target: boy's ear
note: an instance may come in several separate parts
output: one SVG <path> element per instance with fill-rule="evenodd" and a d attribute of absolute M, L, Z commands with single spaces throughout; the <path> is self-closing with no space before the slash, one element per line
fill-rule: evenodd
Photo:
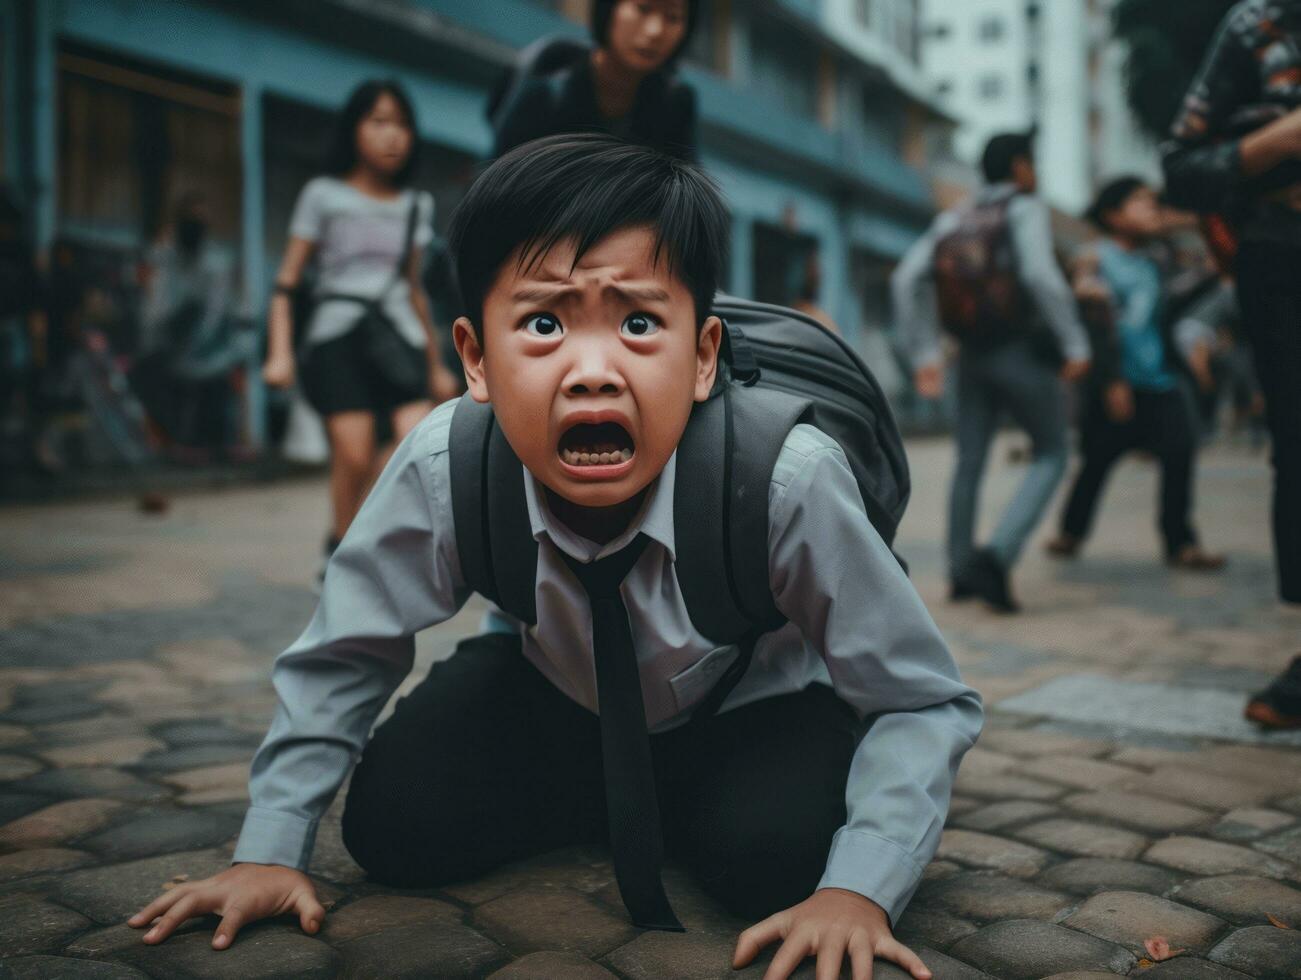
<path fill-rule="evenodd" d="M 484 352 L 474 325 L 465 317 L 460 317 L 453 323 L 453 339 L 463 365 L 469 393 L 476 402 L 486 403 L 490 401 L 489 397 L 484 368 Z"/>
<path fill-rule="evenodd" d="M 722 334 L 722 322 L 718 316 L 709 316 L 699 331 L 697 346 L 697 371 L 694 398 L 695 402 L 704 402 L 712 391 L 717 373 L 718 358 Z"/>

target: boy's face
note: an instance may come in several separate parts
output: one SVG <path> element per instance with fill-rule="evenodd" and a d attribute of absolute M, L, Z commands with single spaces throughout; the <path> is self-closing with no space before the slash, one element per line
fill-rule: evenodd
<path fill-rule="evenodd" d="M 1155 192 L 1148 187 L 1139 187 L 1132 192 L 1119 207 L 1107 213 L 1105 217 L 1109 228 L 1115 233 L 1139 240 L 1145 240 L 1159 236 L 1163 229 L 1163 219 Z"/>
<path fill-rule="evenodd" d="M 680 440 L 694 401 L 705 401 L 714 383 L 721 332 L 720 320 L 711 316 L 697 332 L 693 297 L 683 282 L 654 260 L 654 235 L 645 227 L 618 230 L 591 247 L 575 265 L 573 241 L 559 243 L 530 267 L 519 268 L 515 256 L 508 257 L 483 302 L 482 346 L 471 323 L 463 317 L 455 325 L 455 339 L 465 367 L 470 395 L 480 402 L 490 401 L 508 442 L 532 474 L 559 497 L 582 507 L 611 507 L 632 499 L 658 476 Z"/>

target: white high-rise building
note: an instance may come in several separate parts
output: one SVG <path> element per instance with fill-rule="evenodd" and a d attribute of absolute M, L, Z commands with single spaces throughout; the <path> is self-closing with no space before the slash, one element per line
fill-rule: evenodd
<path fill-rule="evenodd" d="M 922 0 L 921 68 L 946 109 L 961 121 L 954 147 L 961 158 L 976 163 L 988 138 L 998 132 L 1035 128 L 1042 193 L 1057 207 L 1076 214 L 1086 206 L 1100 182 L 1121 173 L 1134 173 L 1155 181 L 1161 177 L 1154 145 L 1138 132 L 1125 101 L 1123 83 L 1124 46 L 1110 37 L 1112 0 Z"/>

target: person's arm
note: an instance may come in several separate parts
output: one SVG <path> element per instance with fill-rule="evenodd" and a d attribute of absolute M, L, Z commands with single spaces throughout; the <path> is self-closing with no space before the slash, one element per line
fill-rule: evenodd
<path fill-rule="evenodd" d="M 1079 317 L 1072 291 L 1056 260 L 1048 208 L 1040 200 L 1022 194 L 1008 205 L 1008 218 L 1015 251 L 1018 277 L 1034 305 L 1056 337 L 1070 374 L 1082 373 L 1078 366 L 1087 366 L 1091 353 L 1088 337 Z"/>
<path fill-rule="evenodd" d="M 943 392 L 943 354 L 941 346 L 938 299 L 936 293 L 933 268 L 934 248 L 949 218 L 942 214 L 905 254 L 891 276 L 890 284 L 897 341 L 914 372 L 914 384 L 919 394 L 926 398 L 938 398 Z"/>
<path fill-rule="evenodd" d="M 324 227 L 326 187 L 321 178 L 307 182 L 300 194 L 291 217 L 288 243 L 276 276 L 268 314 L 267 356 L 263 371 L 264 381 L 274 387 L 287 388 L 293 386 L 295 373 L 293 313 L 291 295 L 301 282 L 303 271 L 316 248 Z"/>
<path fill-rule="evenodd" d="M 251 801 L 233 858 L 236 866 L 210 879 L 170 891 L 131 920 L 139 927 L 162 917 L 145 940 L 159 943 L 185 919 L 211 911 L 241 910 L 232 922 L 223 921 L 213 945 L 228 946 L 242 922 L 273 912 L 248 913 L 250 909 L 275 909 L 287 898 L 284 889 L 311 891 L 310 880 L 299 874 L 307 867 L 320 818 L 367 741 L 373 721 L 412 665 L 414 633 L 453 616 L 468 596 L 460 569 L 451 517 L 450 482 L 446 444 L 454 402 L 431 413 L 399 445 L 328 565 L 320 602 L 304 634 L 275 661 L 273 680 L 279 703 L 268 735 L 254 757 L 249 787 Z M 314 905 L 302 913 L 304 926 L 320 918 Z"/>
<path fill-rule="evenodd" d="M 1224 205 L 1233 188 L 1244 180 L 1263 174 L 1286 161 L 1301 158 L 1301 109 L 1239 139 L 1227 132 L 1232 114 L 1259 99 L 1259 68 L 1254 55 L 1245 45 L 1238 20 L 1243 13 L 1229 13 L 1220 26 L 1191 85 L 1162 152 L 1168 195 L 1173 204 L 1198 211 L 1213 211 Z"/>
<path fill-rule="evenodd" d="M 939 844 L 957 766 L 982 729 L 981 697 L 963 682 L 949 650 L 914 587 L 865 514 L 859 490 L 842 450 L 827 435 L 803 424 L 791 432 L 777 464 L 770 495 L 769 576 L 777 605 L 824 659 L 837 694 L 872 724 L 854 754 L 846 786 L 847 822 L 833 837 L 826 868 L 814 898 L 743 933 L 737 962 L 748 962 L 762 944 L 784 935 L 786 942 L 774 961 L 793 968 L 809 949 L 810 937 L 820 929 L 839 929 L 821 918 L 829 908 L 850 909 L 858 944 L 849 935 L 837 943 L 852 954 L 857 968 L 866 941 L 876 955 L 891 959 L 922 977 L 916 957 L 890 937 L 889 927 L 900 916 Z"/>

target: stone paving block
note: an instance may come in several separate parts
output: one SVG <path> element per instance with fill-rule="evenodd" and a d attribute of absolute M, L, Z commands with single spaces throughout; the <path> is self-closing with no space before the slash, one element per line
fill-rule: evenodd
<path fill-rule="evenodd" d="M 40 725 L 32 729 L 35 739 L 44 745 L 63 745 L 80 743 L 95 739 L 137 736 L 146 736 L 150 733 L 138 720 L 124 715 L 105 714 L 96 717 L 71 720 Z"/>
<path fill-rule="evenodd" d="M 1244 974 L 1230 968 L 1201 959 L 1188 956 L 1180 956 L 1143 969 L 1140 975 L 1146 980 L 1252 980 Z"/>
<path fill-rule="evenodd" d="M 1255 841 L 1252 846 L 1257 849 L 1288 861 L 1295 865 L 1301 865 L 1301 827 L 1298 827 Z"/>
<path fill-rule="evenodd" d="M 164 781 L 179 788 L 183 794 L 179 799 L 182 804 L 193 805 L 246 800 L 249 775 L 249 767 L 243 763 L 237 762 L 171 773 L 163 777 Z"/>
<path fill-rule="evenodd" d="M 1039 729 L 988 729 L 980 735 L 979 744 L 989 749 L 1007 754 L 1027 756 L 1060 755 L 1084 758 L 1097 757 L 1109 751 L 1116 743 L 1105 739 L 1092 739 Z"/>
<path fill-rule="evenodd" d="M 932 973 L 933 980 L 992 980 L 984 972 L 933 949 L 923 947 L 912 949 Z M 912 980 L 911 973 L 891 963 L 877 960 L 874 965 L 873 978 L 884 978 L 890 975 L 885 972 L 885 967 L 890 967 L 900 980 Z"/>
<path fill-rule="evenodd" d="M 124 736 L 87 743 L 61 746 L 40 750 L 37 754 L 51 765 L 59 767 L 85 767 L 130 765 L 148 753 L 165 748 L 164 743 L 152 738 L 133 736 Z"/>
<path fill-rule="evenodd" d="M 1144 855 L 1144 860 L 1202 875 L 1209 876 L 1245 873 L 1277 878 L 1285 878 L 1295 870 L 1284 862 L 1242 846 L 1200 838 L 1181 836 L 1173 836 L 1155 843 Z"/>
<path fill-rule="evenodd" d="M 319 937 L 333 944 L 345 942 L 389 929 L 432 922 L 460 923 L 463 912 L 453 904 L 430 898 L 397 894 L 378 894 L 362 898 L 336 910 L 332 909 L 326 917 Z"/>
<path fill-rule="evenodd" d="M 209 743 L 169 749 L 144 756 L 133 766 L 143 772 L 163 774 L 228 763 L 242 763 L 247 766 L 251 760 L 254 750 L 247 745 L 219 743 Z"/>
<path fill-rule="evenodd" d="M 1127 947 L 1138 956 L 1144 956 L 1144 940 L 1158 936 L 1166 937 L 1172 949 L 1181 948 L 1196 951 L 1208 950 L 1213 942 L 1226 928 L 1226 923 L 1219 918 L 1155 896 L 1133 891 L 1111 891 L 1092 896 L 1078 909 L 1063 920 L 1062 924 Z"/>
<path fill-rule="evenodd" d="M 0 795 L 0 827 L 16 819 L 41 809 L 56 801 L 49 796 L 27 791 L 23 783 L 12 783 L 4 787 L 4 791 Z M 18 787 L 23 787 L 21 792 Z"/>
<path fill-rule="evenodd" d="M 424 980 L 431 977 L 448 980 L 467 980 L 481 976 L 507 961 L 509 955 L 499 945 L 464 926 L 448 923 L 431 923 L 389 930 L 360 938 L 341 945 L 338 950 L 343 954 L 343 969 L 340 975 L 348 980 Z"/>
<path fill-rule="evenodd" d="M 947 829 L 943 833 L 937 853 L 939 858 L 987 869 L 999 871 L 1018 877 L 1032 877 L 1048 863 L 1049 855 L 1043 850 L 993 835 L 958 829 Z"/>
<path fill-rule="evenodd" d="M 669 867 L 664 870 L 662 877 L 666 893 L 677 916 L 687 930 L 707 932 L 734 937 L 753 923 L 726 912 L 719 904 L 704 893 L 691 875 L 681 868 Z M 616 883 L 612 882 L 592 895 L 617 919 L 627 922 L 627 912 Z"/>
<path fill-rule="evenodd" d="M 1231 774 L 1236 778 L 1254 780 L 1273 787 L 1287 787 L 1301 784 L 1301 754 L 1292 749 L 1232 744 L 1214 745 L 1198 756 L 1205 761 L 1199 763 L 1215 770 Z"/>
<path fill-rule="evenodd" d="M 1091 970 L 1084 971 L 1073 971 L 1055 974 L 1044 980 L 1115 980 L 1116 974 L 1109 971 L 1104 972 Z"/>
<path fill-rule="evenodd" d="M 217 850 L 201 850 L 155 857 L 126 863 L 68 873 L 59 878 L 53 891 L 54 899 L 102 924 L 113 924 L 122 922 L 164 891 L 168 884 L 178 881 L 194 881 L 213 875 L 229 866 L 229 856 Z"/>
<path fill-rule="evenodd" d="M 1280 809 L 1295 815 L 1301 816 L 1301 794 L 1295 794 L 1275 801 L 1275 805 Z"/>
<path fill-rule="evenodd" d="M 1147 795 L 1141 792 L 1105 790 L 1072 794 L 1061 801 L 1062 806 L 1077 813 L 1132 827 L 1152 833 L 1169 833 L 1192 829 L 1206 824 L 1214 817 L 1209 811 Z"/>
<path fill-rule="evenodd" d="M 956 944 L 952 954 L 1002 980 L 1036 980 L 1058 973 L 1083 970 L 1109 971 L 1113 973 L 1125 973 L 1135 964 L 1136 958 L 1120 946 L 1061 926 L 1039 921 L 1014 919 L 993 924 Z"/>
<path fill-rule="evenodd" d="M 343 844 L 338 816 L 328 815 L 319 825 L 316 843 L 309 867 L 309 873 L 315 877 L 320 877 L 341 884 L 355 884 L 366 880 L 366 873 L 352 858 Z M 235 804 L 239 810 L 244 809 L 244 804 Z"/>
<path fill-rule="evenodd" d="M 47 769 L 14 785 L 21 790 L 50 796 L 75 798 L 90 797 L 106 798 L 138 803 L 158 801 L 169 796 L 168 791 L 157 784 L 145 781 L 119 769 L 99 767 L 84 768 L 74 767 L 62 769 Z"/>
<path fill-rule="evenodd" d="M 132 951 L 143 944 L 143 936 L 147 930 L 131 928 L 123 923 L 93 930 L 79 936 L 66 946 L 63 951 L 66 955 L 79 958 L 98 959 L 110 958 L 123 950 Z M 180 925 L 171 938 L 200 931 L 211 937 L 212 927 L 207 920 L 194 919 Z"/>
<path fill-rule="evenodd" d="M 1043 817 L 1056 812 L 1055 807 L 1039 802 L 1023 800 L 1011 800 L 988 804 L 950 819 L 949 823 L 954 826 L 973 831 L 990 832 Z"/>
<path fill-rule="evenodd" d="M 62 870 L 82 864 L 93 859 L 91 855 L 78 850 L 59 848 L 39 848 L 19 851 L 10 854 L 0 855 L 0 882 L 22 877 L 35 873 Z"/>
<path fill-rule="evenodd" d="M 1293 929 L 1285 930 L 1270 926 L 1253 926 L 1236 931 L 1219 943 L 1209 954 L 1210 960 L 1262 980 L 1294 980 L 1301 977 L 1301 931 Z"/>
<path fill-rule="evenodd" d="M 987 804 L 983 800 L 979 800 L 961 796 L 953 796 L 950 801 L 949 812 L 949 817 L 965 813 L 979 808 Z"/>
<path fill-rule="evenodd" d="M 571 888 L 581 892 L 594 893 L 613 882 L 614 876 L 608 853 L 594 848 L 567 848 L 511 865 L 472 881 L 444 887 L 441 891 L 469 905 L 481 904 L 519 887 L 528 886 L 559 887 Z"/>
<path fill-rule="evenodd" d="M 145 857 L 149 855 L 212 846 L 230 839 L 238 833 L 240 826 L 239 817 L 208 810 L 176 809 L 139 810 L 130 820 L 85 839 L 82 845 L 108 858 L 116 860 Z"/>
<path fill-rule="evenodd" d="M 49 701 L 15 705 L 0 715 L 0 722 L 13 725 L 26 726 L 42 725 L 91 717 L 105 711 L 105 706 L 99 702 L 74 700 L 64 701 L 53 700 Z"/>
<path fill-rule="evenodd" d="M 119 801 L 91 798 L 72 800 L 53 804 L 11 822 L 0 828 L 0 848 L 14 849 L 44 847 L 93 832 L 107 824 L 125 805 Z"/>
<path fill-rule="evenodd" d="M 1135 774 L 1132 769 L 1114 763 L 1065 755 L 1045 755 L 1022 763 L 1018 768 L 1018 773 L 1050 782 L 1061 783 L 1080 789 L 1091 790 L 1112 786 L 1132 778 Z"/>
<path fill-rule="evenodd" d="M 0 951 L 8 956 L 57 950 L 71 936 L 87 927 L 90 923 L 80 914 L 31 895 L 17 894 L 0 898 Z"/>
<path fill-rule="evenodd" d="M 964 920 L 937 910 L 930 910 L 913 903 L 902 914 L 893 931 L 899 941 L 915 950 L 922 945 L 944 950 L 960 939 L 977 931 L 974 925 Z"/>
<path fill-rule="evenodd" d="M 577 980 L 616 980 L 615 975 L 602 967 L 576 954 L 556 951 L 541 951 L 524 956 L 490 975 L 489 980 Z"/>
<path fill-rule="evenodd" d="M 1068 791 L 1066 787 L 1011 773 L 1005 773 L 984 777 L 965 776 L 960 769 L 954 785 L 955 791 L 968 796 L 991 800 L 1022 799 L 1049 802 L 1064 796 Z"/>
<path fill-rule="evenodd" d="M 30 742 L 32 738 L 29 729 L 23 726 L 8 724 L 0 724 L 0 747 L 7 747 L 19 745 Z"/>
<path fill-rule="evenodd" d="M 1056 818 L 1021 827 L 1011 832 L 1016 838 L 1056 851 L 1077 856 L 1124 859 L 1137 857 L 1148 844 L 1148 839 L 1130 831 L 1070 819 Z"/>
<path fill-rule="evenodd" d="M 743 971 L 733 972 L 731 968 L 734 939 L 706 933 L 671 934 L 660 931 L 647 931 L 609 955 L 606 960 L 619 974 L 632 980 L 663 980 L 670 977 L 676 980 L 716 980 L 721 977 L 760 977 L 771 954 L 768 950 L 760 954 L 760 960 Z"/>
<path fill-rule="evenodd" d="M 108 963 L 92 963 L 65 957 L 45 955 L 33 955 L 0 961 L 0 980 L 147 980 L 146 974 L 122 964 Z"/>
<path fill-rule="evenodd" d="M 1212 773 L 1196 768 L 1170 766 L 1145 775 L 1138 776 L 1121 784 L 1119 788 L 1136 793 L 1144 793 L 1196 806 L 1227 811 L 1243 806 L 1262 804 L 1277 794 L 1278 788 Z"/>
<path fill-rule="evenodd" d="M 524 888 L 497 898 L 476 908 L 471 919 L 476 929 L 514 951 L 527 952 L 550 950 L 576 952 L 591 958 L 598 958 L 633 938 L 637 933 L 626 915 L 617 915 L 592 901 L 590 897 L 568 889 Z"/>
<path fill-rule="evenodd" d="M 43 767 L 41 762 L 24 756 L 9 754 L 0 754 L 0 782 L 20 780 L 40 771 Z"/>
<path fill-rule="evenodd" d="M 119 949 L 116 957 L 156 977 L 201 977 L 205 980 L 280 980 L 291 977 L 295 980 L 331 980 L 339 974 L 342 958 L 338 952 L 322 941 L 305 935 L 296 925 L 267 922 L 246 926 L 228 949 L 218 951 L 211 947 L 211 928 L 171 937 L 164 943 L 154 946 L 139 945 Z"/>
<path fill-rule="evenodd" d="M 1245 841 L 1252 840 L 1296 823 L 1296 815 L 1265 808 L 1239 808 L 1228 813 L 1209 831 L 1218 838 L 1231 841 Z"/>
<path fill-rule="evenodd" d="M 968 777 L 982 778 L 1005 772 L 1020 762 L 1016 757 L 988 750 L 982 745 L 977 745 L 969 750 L 963 758 L 961 765 L 961 770 L 967 772 Z"/>
<path fill-rule="evenodd" d="M 1167 869 L 1132 861 L 1094 858 L 1078 858 L 1053 866 L 1038 877 L 1038 883 L 1051 889 L 1084 895 L 1099 891 L 1128 890 L 1162 894 L 1175 886 L 1184 877 Z"/>
<path fill-rule="evenodd" d="M 1178 900 L 1207 910 L 1219 916 L 1241 924 L 1262 924 L 1267 921 L 1266 914 L 1272 914 L 1294 928 L 1301 929 L 1301 891 L 1272 879 L 1252 876 L 1230 875 L 1196 880 L 1178 887 L 1171 896 Z"/>
<path fill-rule="evenodd" d="M 1068 895 L 1020 880 L 986 873 L 965 873 L 937 882 L 925 884 L 919 888 L 916 900 L 927 906 L 941 909 L 963 918 L 984 922 L 1001 919 L 1050 919 L 1076 902 Z"/>
<path fill-rule="evenodd" d="M 219 743 L 256 746 L 260 740 L 260 735 L 233 727 L 224 720 L 217 718 L 198 718 L 164 722 L 152 726 L 151 730 L 156 737 L 177 748 Z"/>

